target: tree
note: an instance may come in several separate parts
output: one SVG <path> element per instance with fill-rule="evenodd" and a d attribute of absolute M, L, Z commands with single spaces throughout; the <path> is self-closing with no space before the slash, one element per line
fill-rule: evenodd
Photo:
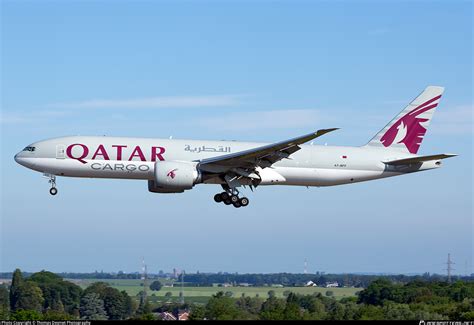
<path fill-rule="evenodd" d="M 9 293 L 6 287 L 2 286 L 0 286 L 0 319 L 8 320 L 10 312 L 10 308 Z"/>
<path fill-rule="evenodd" d="M 16 290 L 16 299 L 15 303 L 14 310 L 24 309 L 25 310 L 31 310 L 41 312 L 43 308 L 44 298 L 41 290 L 37 284 L 33 282 L 29 281 L 25 281 L 20 284 Z"/>
<path fill-rule="evenodd" d="M 152 309 L 148 299 L 145 295 L 145 293 L 144 291 L 140 291 L 138 295 L 139 296 L 139 300 L 140 302 L 138 307 L 136 311 L 136 315 L 139 316 L 143 317 L 143 316 L 151 313 Z"/>
<path fill-rule="evenodd" d="M 283 316 L 285 320 L 303 320 L 303 313 L 300 307 L 300 297 L 294 293 L 290 293 L 290 294 L 287 298 L 285 308 L 283 312 Z"/>
<path fill-rule="evenodd" d="M 329 297 L 330 297 L 334 296 L 334 292 L 330 290 L 329 290 L 325 292 L 325 295 Z"/>
<path fill-rule="evenodd" d="M 206 318 L 212 320 L 235 320 L 242 319 L 239 316 L 239 311 L 237 308 L 233 298 L 225 296 L 223 292 L 219 292 L 212 296 L 209 300 L 206 306 Z"/>
<path fill-rule="evenodd" d="M 43 308 L 46 310 L 64 311 L 72 315 L 79 316 L 79 306 L 82 293 L 82 289 L 77 285 L 68 281 L 64 281 L 61 277 L 51 272 L 48 272 L 43 270 L 43 271 L 32 274 L 28 280 L 36 283 L 40 288 L 43 294 L 44 300 L 44 304 Z"/>
<path fill-rule="evenodd" d="M 23 279 L 22 274 L 20 269 L 16 269 L 13 274 L 12 279 L 12 283 L 10 289 L 10 306 L 11 310 L 15 311 L 15 306 L 17 302 L 18 298 L 18 290 L 19 286 L 23 283 Z"/>
<path fill-rule="evenodd" d="M 118 290 L 109 286 L 109 284 L 102 282 L 97 282 L 90 285 L 83 293 L 86 294 L 93 292 L 98 294 L 100 298 L 104 301 L 104 308 L 110 320 L 117 320 L 126 319 L 129 307 L 126 305 L 128 304 L 123 294 Z"/>
<path fill-rule="evenodd" d="M 276 296 L 276 292 L 274 290 L 270 290 L 268 291 L 268 295 L 271 299 L 271 297 L 275 297 Z"/>
<path fill-rule="evenodd" d="M 374 281 L 368 286 L 368 288 L 360 292 L 359 297 L 359 303 L 371 304 L 372 305 L 383 305 L 384 300 L 389 300 L 392 298 L 392 294 L 394 287 L 391 281 L 387 279 L 382 278 Z"/>
<path fill-rule="evenodd" d="M 173 295 L 172 292 L 166 292 L 165 297 L 166 298 L 169 300 L 172 296 Z"/>
<path fill-rule="evenodd" d="M 44 313 L 43 314 L 43 319 L 46 320 L 74 320 L 75 318 L 71 315 L 68 314 L 64 312 L 57 311 L 51 310 L 49 310 Z"/>
<path fill-rule="evenodd" d="M 206 310 L 204 306 L 197 305 L 193 306 L 193 307 L 189 316 L 189 320 L 204 320 L 205 318 L 205 314 Z"/>
<path fill-rule="evenodd" d="M 384 316 L 382 308 L 378 306 L 370 305 L 362 305 L 360 309 L 360 320 L 383 320 Z"/>
<path fill-rule="evenodd" d="M 60 293 L 56 291 L 53 292 L 53 297 L 51 303 L 49 307 L 51 311 L 52 310 L 58 312 L 64 312 L 64 306 L 61 300 Z"/>
<path fill-rule="evenodd" d="M 162 283 L 160 281 L 156 280 L 151 283 L 150 288 L 153 291 L 159 291 L 162 287 Z"/>
<path fill-rule="evenodd" d="M 300 306 L 295 302 L 289 302 L 291 303 L 287 303 L 283 312 L 284 316 L 283 316 L 285 320 L 303 320 L 303 314 L 302 314 Z"/>
<path fill-rule="evenodd" d="M 384 316 L 384 320 L 411 320 L 416 319 L 415 316 L 414 312 L 410 310 L 408 304 L 399 304 L 390 302 L 385 304 L 383 308 Z"/>
<path fill-rule="evenodd" d="M 42 315 L 38 311 L 30 310 L 25 310 L 21 309 L 16 311 L 11 315 L 10 320 L 22 321 L 42 320 Z"/>
<path fill-rule="evenodd" d="M 240 297 L 236 302 L 237 306 L 240 310 L 245 311 L 247 315 L 246 319 L 258 319 L 258 315 L 262 307 L 263 301 L 262 299 L 254 297 Z"/>
<path fill-rule="evenodd" d="M 83 296 L 80 303 L 80 315 L 81 319 L 86 320 L 108 320 L 107 314 L 104 307 L 104 301 L 100 297 L 98 293 L 91 292 Z"/>
<path fill-rule="evenodd" d="M 272 298 L 269 298 L 263 303 L 262 308 L 260 314 L 261 319 L 266 320 L 285 320 L 284 316 L 285 304 L 286 306 L 285 300 L 274 297 L 270 297 Z"/>
<path fill-rule="evenodd" d="M 136 307 L 136 306 L 131 298 L 126 291 L 121 291 L 122 297 L 123 295 L 124 305 L 124 318 L 128 318 L 132 316 L 134 314 Z"/>
<path fill-rule="evenodd" d="M 310 303 L 307 307 L 307 308 L 310 313 L 310 318 L 314 320 L 324 320 L 327 314 L 326 312 L 324 303 L 320 299 L 315 297 L 311 297 L 311 299 Z"/>

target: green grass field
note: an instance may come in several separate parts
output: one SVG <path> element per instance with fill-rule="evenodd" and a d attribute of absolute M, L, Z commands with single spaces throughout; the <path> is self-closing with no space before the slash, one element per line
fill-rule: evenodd
<path fill-rule="evenodd" d="M 253 297 L 258 296 L 264 299 L 268 297 L 268 292 L 271 290 L 275 291 L 277 297 L 284 297 L 283 292 L 288 291 L 300 294 L 309 295 L 315 293 L 320 293 L 324 295 L 328 291 L 332 291 L 336 299 L 355 296 L 356 292 L 361 290 L 361 288 L 334 288 L 312 287 L 221 287 L 185 287 L 183 289 L 185 301 L 191 302 L 206 303 L 210 297 L 220 291 L 233 293 L 233 297 L 239 298 L 244 294 L 249 297 Z M 132 297 L 137 295 L 143 288 L 141 280 L 107 280 L 86 279 L 82 280 L 68 280 L 85 288 L 92 283 L 101 281 L 108 283 L 113 287 L 121 291 L 124 290 Z M 178 300 L 181 287 L 177 284 L 173 287 L 163 287 L 159 292 L 148 290 L 148 295 L 152 302 L 161 302 L 169 300 L 164 296 L 168 292 L 172 293 L 172 301 Z M 160 278 L 161 283 L 170 283 L 170 282 Z M 150 279 L 149 283 L 153 282 Z"/>

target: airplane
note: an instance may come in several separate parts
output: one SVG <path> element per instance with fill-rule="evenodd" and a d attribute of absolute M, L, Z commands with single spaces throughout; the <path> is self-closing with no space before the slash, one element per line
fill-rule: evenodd
<path fill-rule="evenodd" d="M 239 188 L 248 186 L 252 191 L 260 185 L 285 185 L 321 187 L 355 183 L 440 168 L 442 159 L 457 156 L 453 154 L 416 155 L 418 151 L 434 113 L 444 91 L 443 87 L 429 86 L 420 94 L 366 144 L 358 147 L 315 145 L 306 143 L 338 129 L 334 128 L 323 129 L 301 136 L 275 143 L 166 139 L 90 136 L 71 136 L 55 138 L 30 144 L 13 157 L 16 162 L 32 170 L 44 173 L 51 185 L 50 194 L 57 195 L 56 176 L 148 180 L 148 191 L 155 193 L 181 193 L 199 184 L 220 184 L 223 191 L 214 195 L 214 200 L 237 208 L 249 205 L 249 198 L 240 195 Z"/>

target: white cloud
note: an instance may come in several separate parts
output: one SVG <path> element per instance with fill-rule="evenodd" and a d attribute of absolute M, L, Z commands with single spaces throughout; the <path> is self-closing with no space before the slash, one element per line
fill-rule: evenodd
<path fill-rule="evenodd" d="M 3 112 L 0 117 L 0 124 L 24 124 L 42 122 L 46 122 L 51 120 L 55 120 L 59 118 L 65 117 L 70 115 L 70 112 L 65 111 L 41 110 L 37 110 L 39 111 L 27 112 L 23 111 L 19 111 L 12 113 L 7 112 Z"/>
<path fill-rule="evenodd" d="M 74 102 L 52 103 L 54 104 L 46 105 L 51 108 L 60 108 L 79 109 L 83 108 L 90 109 L 128 109 L 151 108 L 157 108 L 161 109 L 172 108 L 186 108 L 209 107 L 226 107 L 240 105 L 240 99 L 244 96 L 240 95 L 210 95 L 208 96 L 170 96 L 156 97 L 125 99 L 96 99 Z"/>
<path fill-rule="evenodd" d="M 163 109 L 186 108 L 224 108 L 236 106 L 242 103 L 242 98 L 246 95 L 210 95 L 208 96 L 169 96 L 115 100 L 107 99 L 96 99 L 73 102 L 54 103 L 40 106 L 33 110 L 7 110 L 3 109 L 3 113 L 0 117 L 0 124 L 22 124 L 52 120 L 79 113 L 81 109 L 123 109 L 141 109 Z M 112 117 L 116 120 L 125 120 L 126 116 L 122 114 L 114 114 Z"/>

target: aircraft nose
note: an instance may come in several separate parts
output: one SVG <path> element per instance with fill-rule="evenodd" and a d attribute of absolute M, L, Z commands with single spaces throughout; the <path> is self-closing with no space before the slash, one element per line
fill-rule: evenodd
<path fill-rule="evenodd" d="M 22 163 L 24 159 L 21 157 L 21 153 L 22 152 L 18 153 L 14 156 L 14 159 L 18 164 L 23 165 L 23 163 Z"/>
<path fill-rule="evenodd" d="M 19 164 L 25 167 L 29 167 L 28 168 L 32 166 L 31 159 L 32 158 L 28 159 L 29 158 L 25 157 L 23 152 L 19 152 L 14 156 L 14 160 Z"/>

